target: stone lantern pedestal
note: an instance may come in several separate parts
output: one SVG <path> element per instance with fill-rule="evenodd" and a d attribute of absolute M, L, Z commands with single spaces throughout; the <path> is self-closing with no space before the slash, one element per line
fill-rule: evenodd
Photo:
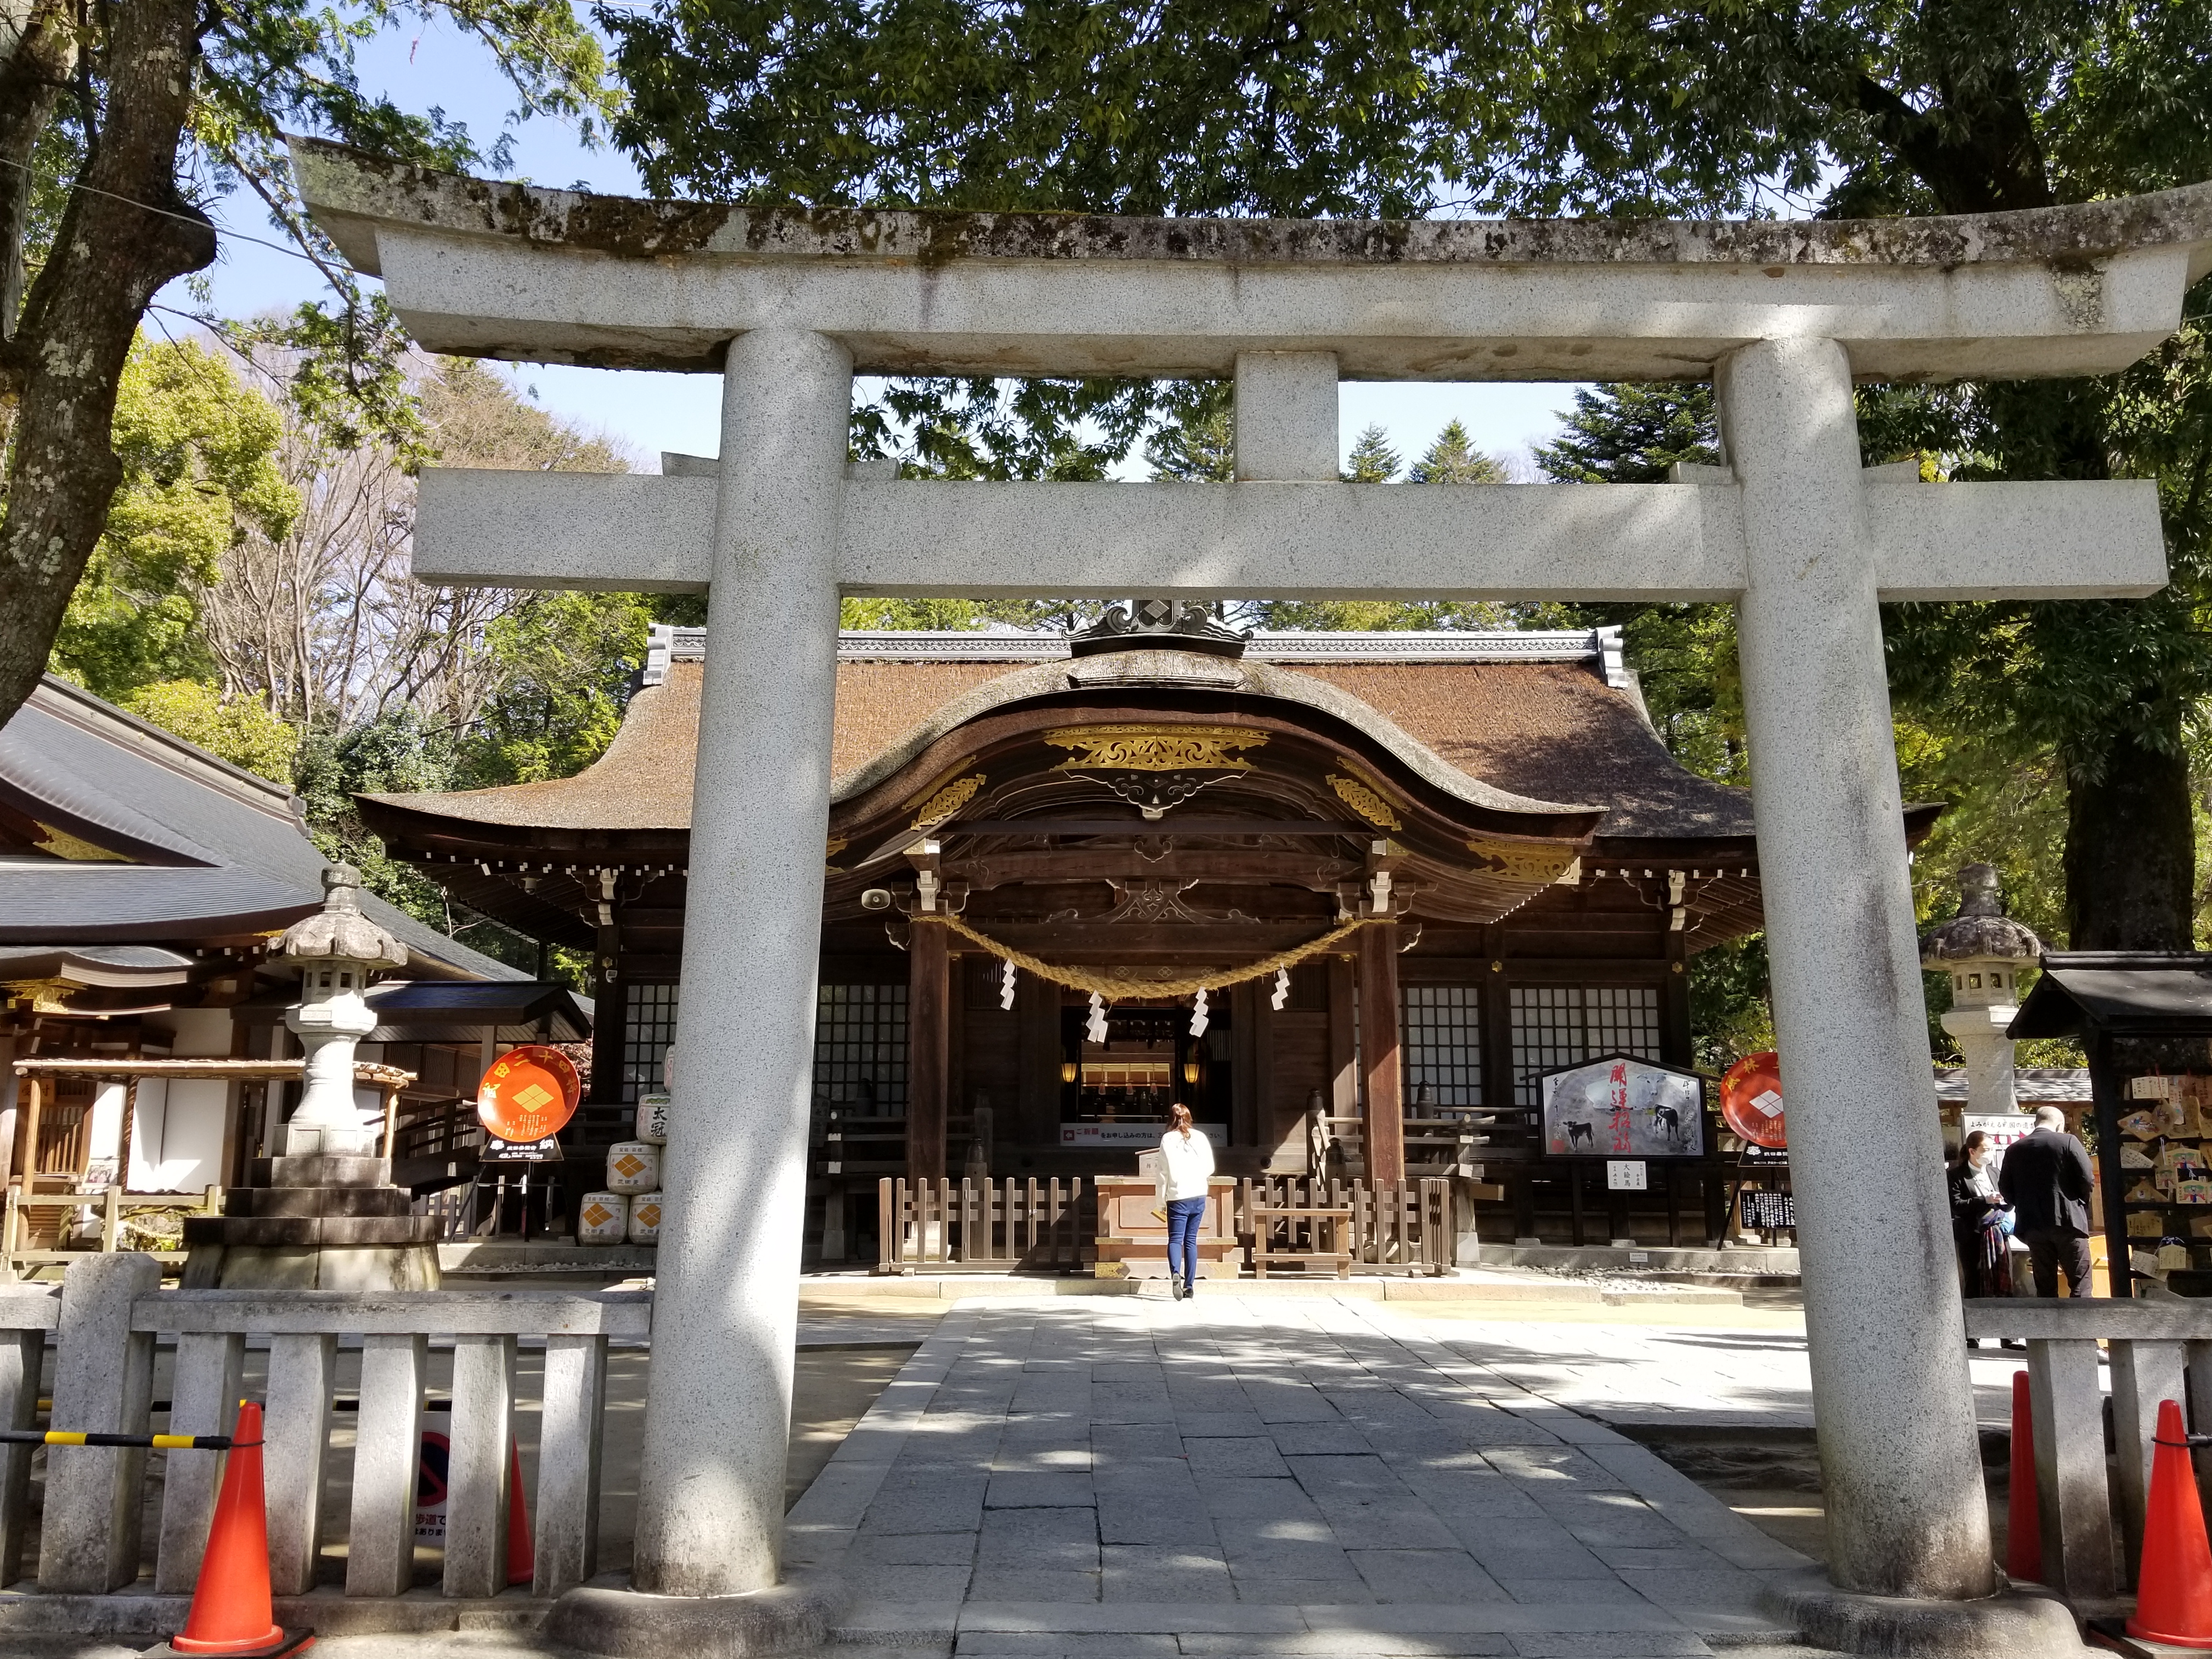
<path fill-rule="evenodd" d="M 253 1160 L 250 1186 L 228 1192 L 222 1217 L 186 1219 L 186 1288 L 375 1291 L 435 1289 L 439 1285 L 435 1218 L 412 1214 L 410 1194 L 391 1184 L 389 1162 L 377 1154 L 377 1132 L 365 1126 L 354 1097 L 355 1047 L 377 1026 L 362 994 L 375 971 L 405 966 L 406 948 L 359 911 L 357 872 L 342 865 L 325 871 L 325 908 L 285 932 L 278 956 L 301 970 L 300 999 L 285 1019 L 307 1050 L 301 1099 L 284 1127 L 282 1155 Z"/>

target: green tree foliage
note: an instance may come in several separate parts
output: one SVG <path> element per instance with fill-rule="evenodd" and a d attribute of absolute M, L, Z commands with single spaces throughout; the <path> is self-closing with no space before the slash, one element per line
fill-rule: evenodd
<path fill-rule="evenodd" d="M 300 746 L 300 733 L 258 700 L 241 696 L 224 696 L 217 688 L 198 680 L 173 680 L 140 687 L 124 698 L 122 707 L 229 763 L 274 781 L 291 785 Z"/>
<path fill-rule="evenodd" d="M 1224 395 L 1212 398 L 1186 417 L 1164 422 L 1146 444 L 1146 453 L 1153 478 L 1186 482 L 1231 483 L 1236 477 L 1235 419 L 1232 400 Z M 1213 383 L 1226 392 L 1226 383 Z"/>
<path fill-rule="evenodd" d="M 1565 415 L 1562 435 L 1536 451 L 1540 470 L 1556 481 L 1575 483 L 1655 483 L 1665 481 L 1675 463 L 1712 465 L 1720 461 L 1711 386 L 1705 382 L 1676 384 L 1607 383 L 1575 391 L 1573 410 Z"/>
<path fill-rule="evenodd" d="M 215 580 L 224 554 L 249 532 L 282 537 L 300 509 L 300 498 L 276 464 L 282 425 L 276 411 L 198 344 L 143 342 L 128 361 L 119 388 L 112 441 L 124 468 L 103 533 L 64 615 L 51 665 L 57 671 L 112 700 L 143 686 L 206 671 L 208 653 L 196 629 L 195 587 Z"/>
<path fill-rule="evenodd" d="M 174 279 L 208 267 L 219 240 L 201 204 L 210 196 L 246 191 L 320 264 L 356 317 L 360 299 L 335 250 L 307 225 L 294 199 L 283 134 L 314 131 L 408 161 L 449 167 L 507 165 L 507 139 L 480 149 L 465 129 L 435 114 L 415 116 L 360 82 L 355 56 L 362 42 L 386 28 L 443 18 L 487 46 L 516 94 L 515 118 L 546 113 L 579 121 L 589 140 L 612 105 L 599 40 L 567 0 L 368 0 L 341 9 L 297 0 L 207 7 L 180 0 L 87 6 L 71 0 L 17 0 L 0 35 L 0 433 L 8 465 L 0 526 L 0 719 L 27 696 L 63 627 L 71 592 L 101 540 L 126 465 L 108 447 L 132 347 L 152 297 Z"/>
<path fill-rule="evenodd" d="M 770 200 L 1106 212 L 1310 215 L 1821 212 L 1846 216 L 2035 208 L 2212 178 L 2212 1 L 1867 6 L 1856 0 L 1768 0 L 1685 9 L 1657 0 L 1535 0 L 1507 14 L 1465 3 L 1146 3 L 947 5 L 938 0 L 660 0 L 599 13 L 635 98 L 616 128 L 656 188 Z M 1923 422 L 1905 447 L 1949 458 L 1954 477 L 2156 476 L 2167 482 L 2168 533 L 2179 583 L 2160 599 L 1899 617 L 1892 648 L 1918 667 L 1899 689 L 1915 704 L 1949 701 L 2035 732 L 2060 756 L 2067 793 L 2069 933 L 2077 944 L 2187 945 L 2193 875 L 2185 723 L 2204 681 L 2197 549 L 2187 511 L 2203 444 L 2190 351 L 2101 386 L 2052 384 L 1894 395 Z M 1145 402 L 1136 391 L 1092 404 L 1125 416 Z M 2148 415 L 2128 387 L 2160 380 Z"/>
<path fill-rule="evenodd" d="M 1474 448 L 1470 437 L 1462 422 L 1455 418 L 1448 422 L 1431 446 L 1407 471 L 1408 482 L 1418 483 L 1468 484 L 1499 483 L 1508 482 L 1504 469 L 1495 459 Z"/>
<path fill-rule="evenodd" d="M 1379 425 L 1370 425 L 1358 435 L 1348 454 L 1346 465 L 1341 476 L 1346 483 L 1380 483 L 1395 480 L 1402 464 L 1401 456 L 1389 444 L 1385 430 Z"/>

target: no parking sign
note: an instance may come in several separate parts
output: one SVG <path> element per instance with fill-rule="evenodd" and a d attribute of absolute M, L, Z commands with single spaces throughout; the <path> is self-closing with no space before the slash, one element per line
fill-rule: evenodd
<path fill-rule="evenodd" d="M 451 1438 L 445 1433 L 427 1430 L 421 1435 L 414 1527 L 415 1542 L 442 1547 L 446 1540 Z"/>

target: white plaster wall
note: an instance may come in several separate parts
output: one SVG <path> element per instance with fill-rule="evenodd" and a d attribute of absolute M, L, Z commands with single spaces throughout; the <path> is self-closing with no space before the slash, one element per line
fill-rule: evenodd
<path fill-rule="evenodd" d="M 134 1127 L 130 1188 L 136 1191 L 194 1192 L 219 1182 L 229 1091 L 226 1083 L 207 1079 L 142 1082 Z M 149 1112 L 149 1094 L 167 1096 L 159 1110 Z"/>
<path fill-rule="evenodd" d="M 119 1145 L 126 1086 L 122 1081 L 104 1081 L 96 1083 L 88 1131 L 87 1154 L 88 1166 L 117 1166 L 119 1158 Z"/>
<path fill-rule="evenodd" d="M 145 1018 L 147 1028 L 168 1033 L 171 1055 L 177 1058 L 227 1058 L 232 1054 L 233 1021 L 227 1008 L 171 1010 Z"/>

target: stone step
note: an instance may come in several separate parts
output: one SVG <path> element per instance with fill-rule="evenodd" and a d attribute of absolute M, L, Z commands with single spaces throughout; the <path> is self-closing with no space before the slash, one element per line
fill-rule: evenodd
<path fill-rule="evenodd" d="M 411 1214 L 412 1194 L 397 1187 L 274 1186 L 231 1188 L 224 1195 L 224 1214 L 228 1217 L 403 1217 Z"/>
<path fill-rule="evenodd" d="M 389 1185 L 390 1170 L 388 1161 L 379 1157 L 316 1156 L 260 1158 L 250 1160 L 249 1183 L 255 1187 L 372 1187 Z"/>
<path fill-rule="evenodd" d="M 393 1246 L 435 1244 L 442 1224 L 436 1217 L 397 1216 L 237 1216 L 186 1218 L 183 1239 L 188 1248 L 204 1245 L 301 1247 L 345 1245 Z"/>

